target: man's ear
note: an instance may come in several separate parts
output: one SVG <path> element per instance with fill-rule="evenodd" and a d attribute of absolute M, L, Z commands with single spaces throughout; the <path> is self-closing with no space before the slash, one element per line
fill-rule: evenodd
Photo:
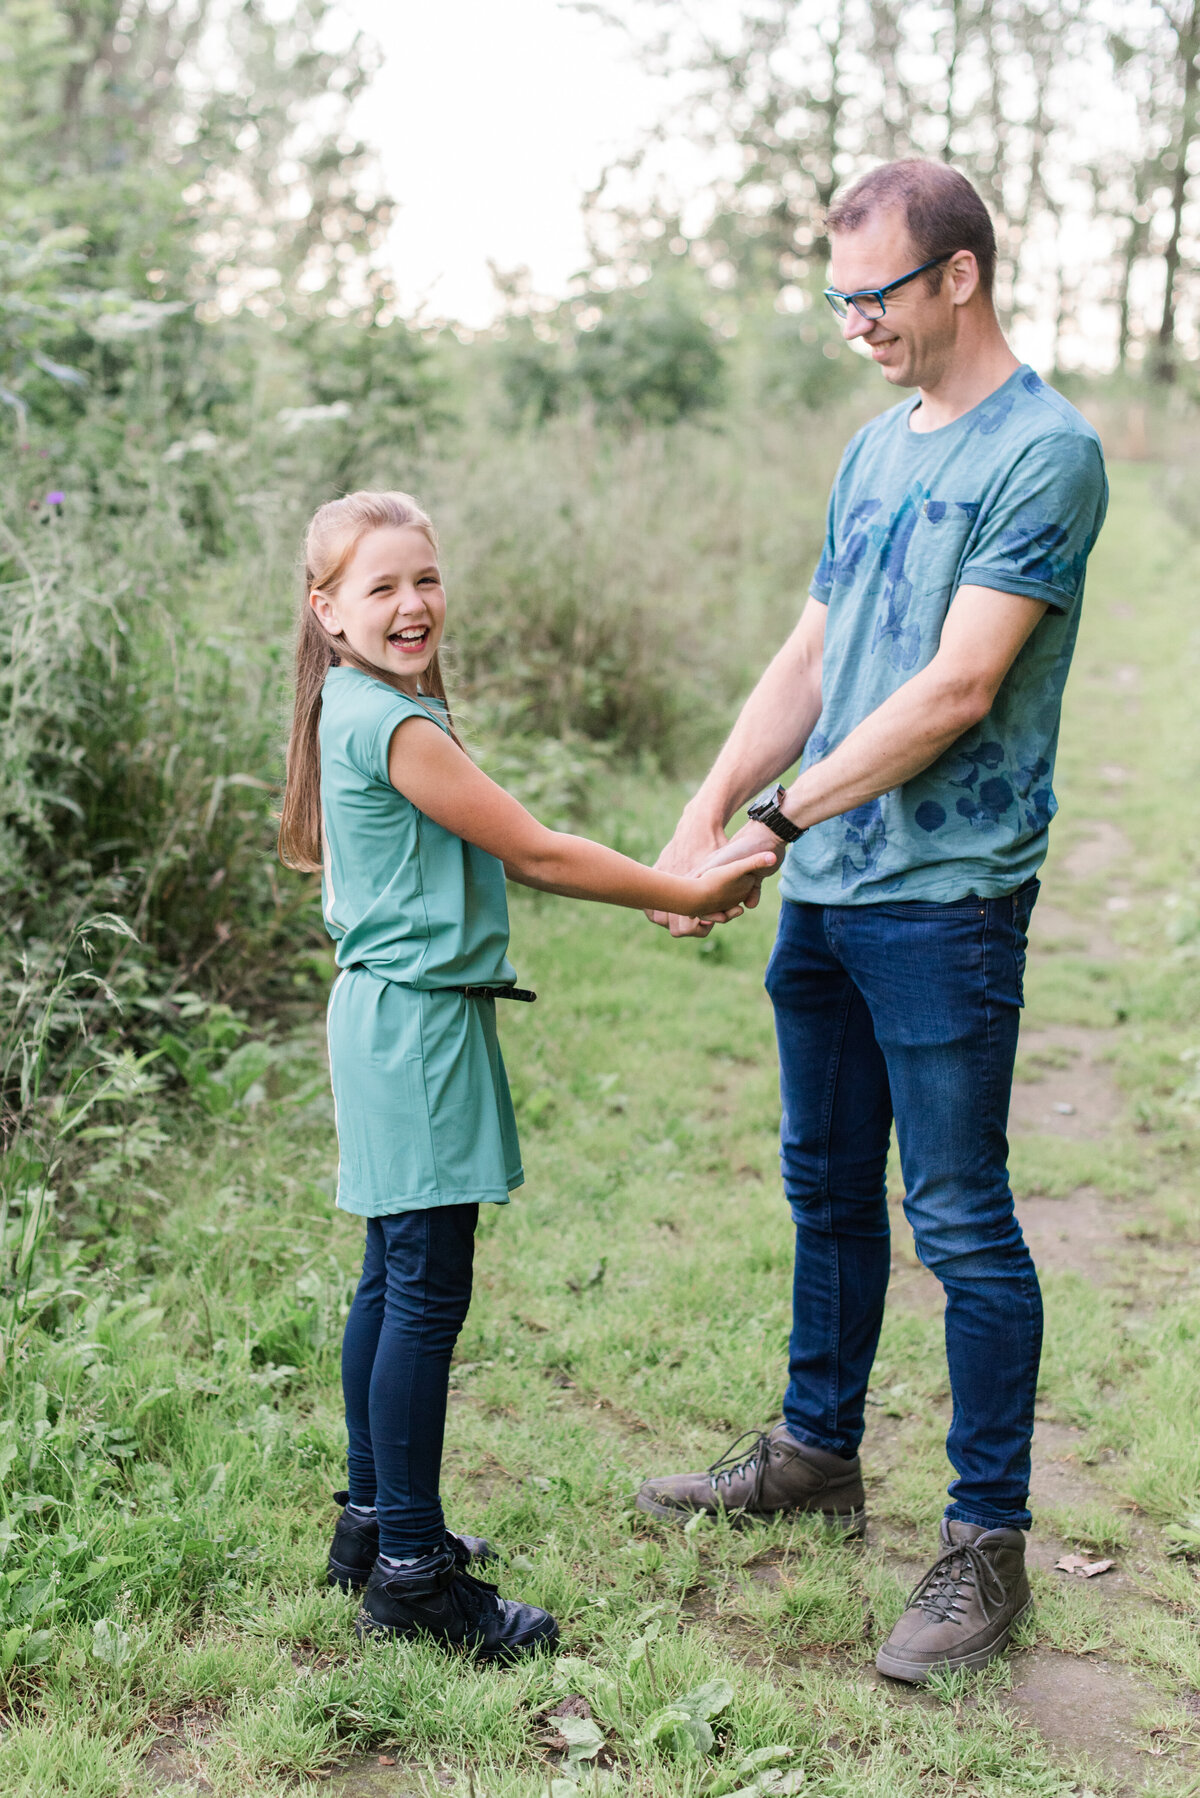
<path fill-rule="evenodd" d="M 955 252 L 947 266 L 948 278 L 950 282 L 952 303 L 956 305 L 965 305 L 980 288 L 978 265 L 974 253 L 968 250 Z"/>

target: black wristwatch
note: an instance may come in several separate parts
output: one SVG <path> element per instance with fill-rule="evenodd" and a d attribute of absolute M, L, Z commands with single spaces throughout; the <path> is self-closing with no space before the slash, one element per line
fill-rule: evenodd
<path fill-rule="evenodd" d="M 790 844 L 798 840 L 804 833 L 804 827 L 799 827 L 780 810 L 787 792 L 781 783 L 766 791 L 747 808 L 747 815 L 750 820 L 764 824 L 783 842 Z"/>

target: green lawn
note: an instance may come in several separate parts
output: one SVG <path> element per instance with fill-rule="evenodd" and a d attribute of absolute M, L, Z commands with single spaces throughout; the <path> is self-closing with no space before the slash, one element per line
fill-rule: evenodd
<path fill-rule="evenodd" d="M 492 1537 L 507 1558 L 502 1587 L 546 1605 L 562 1620 L 562 1657 L 488 1673 L 414 1646 L 357 1648 L 353 1604 L 321 1583 L 342 1452 L 337 1350 L 360 1247 L 360 1225 L 332 1210 L 334 1146 L 317 1019 L 275 1037 L 240 1105 L 223 1115 L 176 1117 L 102 1237 L 65 1234 L 38 1318 L 9 1362 L 0 1465 L 4 1472 L 1 1790 L 117 1798 L 192 1779 L 227 1797 L 281 1792 L 367 1756 L 346 1792 L 532 1794 L 603 1791 L 655 1794 L 801 1791 L 827 1798 L 1200 1791 L 1200 1583 L 1169 1531 L 1200 1511 L 1200 1296 L 1190 1270 L 1200 1229 L 1200 1017 L 1197 551 L 1157 504 L 1155 469 L 1123 466 L 1094 568 L 1060 751 L 1060 804 L 1028 980 L 1033 1086 L 1090 1055 L 1110 1097 L 1095 1131 L 1026 1130 L 1014 1143 L 1014 1181 L 1041 1218 L 1094 1218 L 1087 1258 L 1066 1239 L 1045 1277 L 1048 1333 L 1040 1411 L 1062 1490 L 1037 1516 L 1046 1541 L 1114 1556 L 1117 1573 L 1084 1583 L 1036 1565 L 1037 1616 L 1020 1653 L 971 1682 L 958 1677 L 917 1703 L 872 1675 L 873 1652 L 932 1547 L 943 1502 L 947 1394 L 939 1308 L 898 1218 L 896 1288 L 877 1367 L 864 1458 L 873 1492 L 867 1547 L 837 1545 L 813 1527 L 659 1529 L 633 1514 L 629 1497 L 645 1473 L 707 1462 L 732 1434 L 777 1416 L 788 1326 L 791 1228 L 776 1176 L 777 1091 L 770 1009 L 761 986 L 775 903 L 702 944 L 673 942 L 635 916 L 517 893 L 513 959 L 540 999 L 502 1018 L 529 1182 L 509 1208 L 484 1208 L 474 1306 L 459 1347 L 448 1437 L 446 1496 L 453 1526 Z M 1124 1762 L 1091 1766 L 1019 1699 L 1023 1664 L 1088 1679 L 1106 1667 L 1143 1695 Z M 652 856 L 681 795 L 634 788 L 595 831 Z M 569 1693 L 586 1699 L 606 1747 L 568 1768 L 549 1712 Z M 712 1682 L 709 1728 L 663 1717 L 669 1702 Z"/>

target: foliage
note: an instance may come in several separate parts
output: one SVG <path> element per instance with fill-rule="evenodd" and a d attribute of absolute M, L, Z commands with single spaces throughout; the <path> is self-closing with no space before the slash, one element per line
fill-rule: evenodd
<path fill-rule="evenodd" d="M 450 589 L 450 673 L 489 731 L 593 742 L 673 768 L 711 742 L 755 672 L 762 643 L 778 641 L 796 616 L 798 588 L 819 556 L 825 484 L 836 454 L 834 425 L 820 443 L 805 443 L 791 425 L 765 422 L 751 409 L 728 417 L 720 434 L 682 424 L 669 432 L 605 433 L 586 417 L 561 419 L 497 445 L 473 434 L 424 471 L 422 491 L 442 532 Z M 739 622 L 734 639 L 727 632 L 733 593 Z"/>
<path fill-rule="evenodd" d="M 11 408 L 23 425 L 29 409 L 23 390 L 40 375 L 71 386 L 84 386 L 85 378 L 79 369 L 55 361 L 47 351 L 78 327 L 88 298 L 64 284 L 65 275 L 84 260 L 78 246 L 86 239 L 82 229 L 73 226 L 36 238 L 29 235 L 0 238 L 0 404 Z"/>
<path fill-rule="evenodd" d="M 500 356 L 503 387 L 509 411 L 517 423 L 536 424 L 583 404 L 599 422 L 629 429 L 637 425 L 666 426 L 710 412 L 719 405 L 725 391 L 725 358 L 710 318 L 706 317 L 703 291 L 669 271 L 639 287 L 587 292 L 535 320 L 519 310 L 508 319 Z"/>
<path fill-rule="evenodd" d="M 596 306 L 600 319 L 576 338 L 577 375 L 602 417 L 628 423 L 669 424 L 712 407 L 721 399 L 722 358 L 711 331 L 679 286 L 661 279 L 642 288 L 615 292 Z"/>
<path fill-rule="evenodd" d="M 337 44 L 334 8 L 324 0 L 303 0 L 283 18 L 260 1 L 102 0 L 72 9 L 53 0 L 23 0 L 0 18 L 0 195 L 10 216 L 74 228 L 86 221 L 88 237 L 83 279 L 90 287 L 122 290 L 131 300 L 202 299 L 216 315 L 241 302 L 264 315 L 279 314 L 285 290 L 292 309 L 326 310 L 331 301 L 362 305 L 380 285 L 363 274 L 363 256 L 377 243 L 388 217 L 364 146 L 347 136 L 347 113 L 373 70 L 372 53 L 360 36 Z"/>

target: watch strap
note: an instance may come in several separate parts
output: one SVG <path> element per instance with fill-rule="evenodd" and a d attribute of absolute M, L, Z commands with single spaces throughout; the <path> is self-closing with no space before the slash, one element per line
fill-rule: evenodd
<path fill-rule="evenodd" d="M 771 792 L 763 796 L 748 808 L 747 816 L 754 821 L 765 825 L 782 841 L 791 845 L 804 834 L 804 827 L 797 826 L 781 809 L 780 802 L 786 795 L 786 790 L 780 784 Z"/>

